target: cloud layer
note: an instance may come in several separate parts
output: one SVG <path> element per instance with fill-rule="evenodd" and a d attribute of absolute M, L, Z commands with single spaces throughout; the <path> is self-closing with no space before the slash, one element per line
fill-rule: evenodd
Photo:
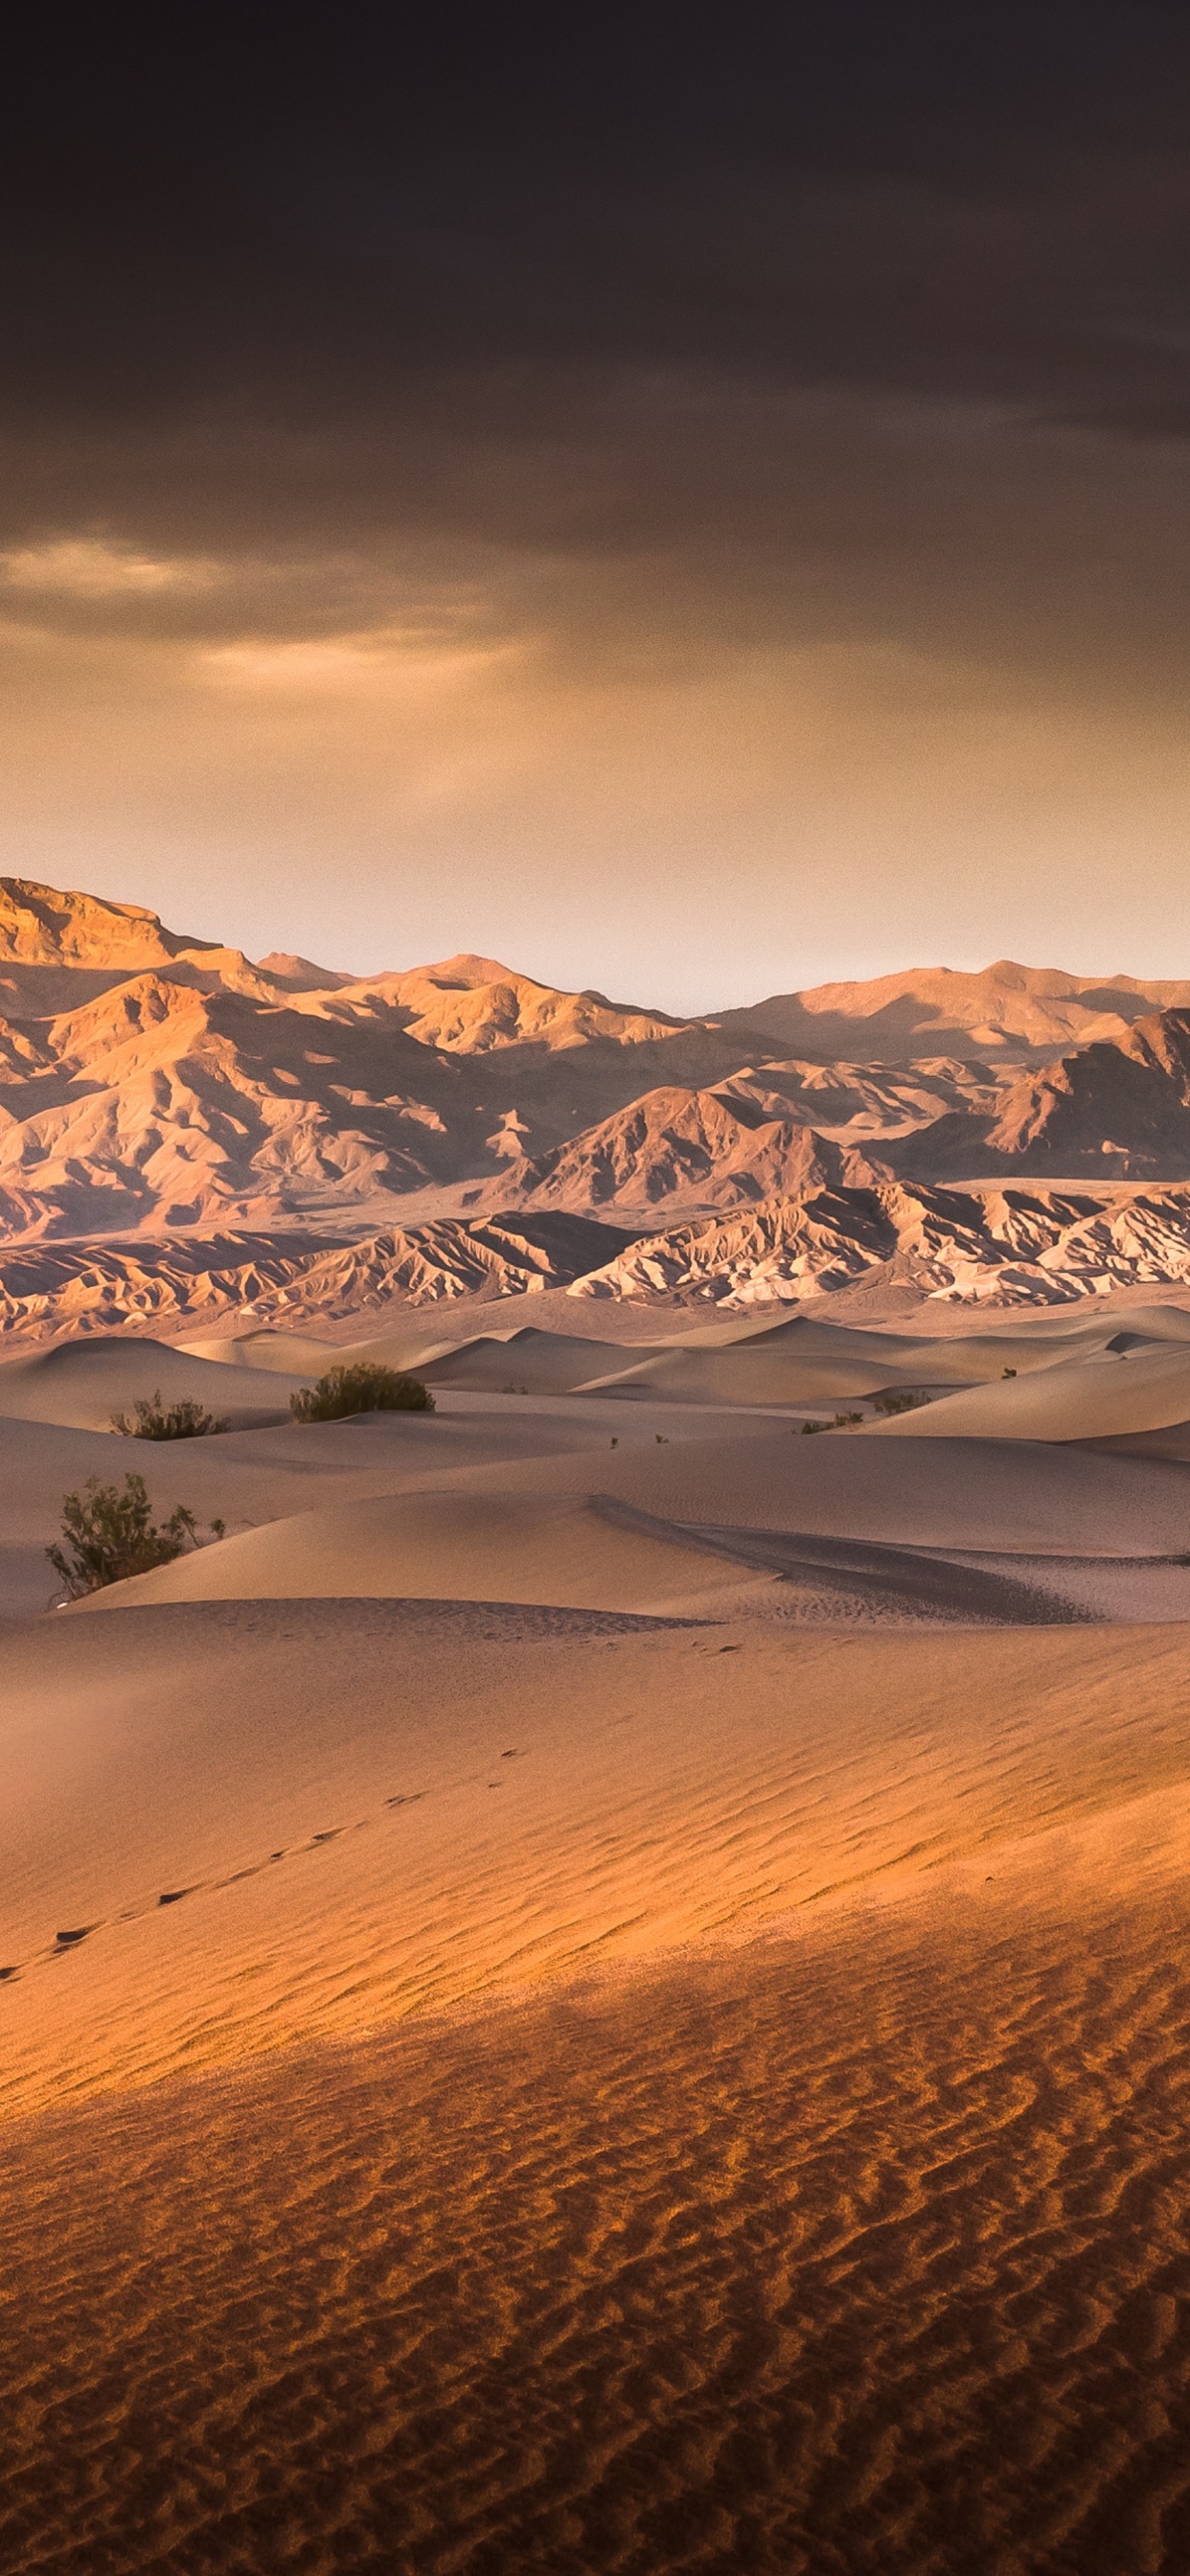
<path fill-rule="evenodd" d="M 0 398 L 0 739 L 10 784 L 3 864 L 14 872 L 81 877 L 259 948 L 280 944 L 365 965 L 478 946 L 573 983 L 625 984 L 682 1007 L 930 954 L 968 963 L 1010 947 L 1080 965 L 1174 971 L 1185 935 L 1187 603 L 1186 28 L 1174 10 L 1042 6 L 1026 11 L 749 10 L 698 35 L 685 12 L 452 17 L 449 45 L 353 9 L 314 30 L 264 10 L 144 47 L 26 63 L 3 159 L 6 371 Z"/>

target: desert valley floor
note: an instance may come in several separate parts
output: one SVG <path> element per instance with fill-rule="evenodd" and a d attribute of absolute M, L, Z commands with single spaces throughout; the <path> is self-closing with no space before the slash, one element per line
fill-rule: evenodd
<path fill-rule="evenodd" d="M 3 1800 L 0 1933 L 7 2309 L 0 2559 L 15 2571 L 376 2570 L 798 2576 L 1156 2576 L 1190 2561 L 1190 1673 L 1190 1304 L 1136 1293 L 990 1317 L 932 1305 L 867 1328 L 776 1308 L 727 1318 L 537 1295 L 449 1315 L 406 1312 L 360 1348 L 424 1376 L 438 1411 L 299 1426 L 287 1398 L 328 1359 L 328 1342 L 242 1328 L 187 1347 L 97 1334 L 0 1364 Z M 227 1536 L 86 1602 L 49 1611 L 62 1494 L 136 1464 L 165 1511 L 180 1499 Z M 132 1448 L 110 1418 L 155 1390 L 205 1402 L 232 1426 L 216 1438 Z"/>

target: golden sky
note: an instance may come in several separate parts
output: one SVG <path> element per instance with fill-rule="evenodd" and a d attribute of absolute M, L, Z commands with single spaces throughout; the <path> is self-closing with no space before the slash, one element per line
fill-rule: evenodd
<path fill-rule="evenodd" d="M 1172 11 L 1083 11 L 1076 59 L 1066 12 L 970 15 L 961 44 L 943 10 L 871 11 L 745 13 L 730 57 L 697 46 L 675 91 L 671 56 L 605 26 L 600 51 L 396 56 L 311 40 L 275 93 L 265 48 L 238 61 L 233 113 L 218 54 L 161 98 L 150 59 L 29 78 L 27 130 L 5 168 L 23 249 L 7 263 L 6 388 L 0 398 L 0 866 L 152 906 L 193 932 L 366 969 L 479 949 L 552 980 L 692 1009 L 920 961 L 974 966 L 1000 954 L 1087 970 L 1190 974 L 1186 331 L 1178 286 L 1190 188 L 1177 125 L 1187 45 Z"/>

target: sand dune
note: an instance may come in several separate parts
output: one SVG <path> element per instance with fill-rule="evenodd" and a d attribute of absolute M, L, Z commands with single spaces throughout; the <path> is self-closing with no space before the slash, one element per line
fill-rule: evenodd
<path fill-rule="evenodd" d="M 262 1526 L 236 1526 L 228 1539 L 80 1603 L 76 1616 L 169 1601 L 347 1597 L 532 1604 L 627 1613 L 808 1622 L 956 1620 L 978 1625 L 1084 1618 L 1147 1621 L 1190 1617 L 1183 1480 L 1167 1467 L 1030 1445 L 964 1441 L 898 1451 L 847 1438 L 791 1442 L 774 1423 L 762 1437 L 639 1439 L 633 1444 L 575 1443 L 569 1422 L 545 1415 L 518 1445 L 505 1422 L 488 1423 L 486 1444 L 465 1415 L 449 1449 L 428 1425 L 403 1443 L 378 1441 L 371 1460 L 363 1428 L 341 1427 L 327 1502 L 309 1509 L 310 1452 L 285 1455 L 291 1434 L 276 1433 L 273 1461 L 261 1456 L 261 1437 L 243 1436 L 238 1476 L 220 1478 L 208 1455 L 192 1496 L 270 1507 Z"/>
<path fill-rule="evenodd" d="M 686 1347 L 729 1343 L 734 1347 L 763 1344 L 766 1349 L 869 1360 L 876 1366 L 891 1360 L 906 1376 L 916 1371 L 936 1383 L 981 1383 L 1001 1377 L 1006 1366 L 1019 1372 L 1051 1364 L 1059 1357 L 1084 1355 L 1145 1341 L 1190 1343 L 1190 1311 L 1168 1304 L 1137 1304 L 1122 1312 L 1107 1300 L 1102 1311 L 1074 1309 L 980 1316 L 976 1329 L 949 1307 L 925 1309 L 915 1330 L 869 1330 L 816 1315 L 786 1314 L 779 1308 L 757 1318 L 734 1318 L 690 1335 Z"/>
<path fill-rule="evenodd" d="M 601 1370 L 613 1371 L 625 1358 L 620 1345 L 525 1328 L 497 1336 L 484 1335 L 437 1353 L 418 1363 L 418 1372 L 427 1384 L 479 1390 L 548 1394 L 572 1392 L 598 1378 Z"/>
<path fill-rule="evenodd" d="M 643 1406 L 626 1419 L 621 1408 L 574 1400 L 512 1404 L 446 1393 L 434 1418 L 403 1413 L 356 1418 L 340 1424 L 296 1425 L 287 1414 L 262 1427 L 183 1443 L 130 1443 L 106 1433 L 0 1416 L 0 1619 L 41 1612 L 58 1589 L 44 1550 L 58 1536 L 63 1496 L 94 1478 L 119 1485 L 130 1468 L 144 1476 L 155 1516 L 162 1517 L 183 1501 L 205 1525 L 219 1517 L 232 1535 L 308 1511 L 316 1503 L 462 1484 L 491 1470 L 502 1484 L 535 1460 L 529 1489 L 555 1456 L 585 1452 L 610 1461 L 609 1416 L 620 1456 L 655 1442 L 660 1420 L 670 1447 L 703 1428 L 698 1412 Z M 577 1491 L 600 1480 L 591 1469 L 575 1468 L 570 1482 Z M 765 1426 L 761 1416 L 730 1425 L 734 1437 Z"/>
<path fill-rule="evenodd" d="M 940 1398 L 936 1403 L 864 1430 L 864 1439 L 892 1436 L 961 1437 L 1065 1441 L 1148 1431 L 1190 1420 L 1190 1347 L 1179 1343 L 1160 1347 L 1142 1346 L 1122 1352 L 1099 1351 L 1022 1376 Z"/>
<path fill-rule="evenodd" d="M 378 1597 L 544 1605 L 668 1616 L 715 1617 L 770 1589 L 772 1577 L 749 1572 L 670 1531 L 663 1536 L 618 1526 L 599 1512 L 596 1497 L 423 1492 L 332 1505 L 234 1537 L 87 1598 L 69 1616 L 175 1601 Z"/>
<path fill-rule="evenodd" d="M 224 1371 L 207 1361 L 154 1341 L 100 1337 L 0 1363 L 0 1416 L 107 1431 L 115 1412 L 129 1412 L 139 1398 L 151 1399 L 158 1389 L 166 1406 L 188 1397 L 237 1426 L 284 1418 L 289 1390 L 301 1382 L 293 1375 L 285 1386 L 274 1374 L 243 1369 L 232 1383 Z"/>
<path fill-rule="evenodd" d="M 987 1872 L 1036 1864 L 1052 1889 L 1060 1834 L 1078 1843 L 1143 1812 L 1153 1854 L 1178 1848 L 1190 1769 L 1184 1628 L 842 1636 L 729 1627 L 632 1628 L 580 1613 L 297 1601 L 160 1606 L 96 1618 L 67 1615 L 11 1635 L 1 1732 L 8 1789 L 0 1825 L 0 1962 L 20 1969 L 4 1990 L 6 2106 L 275 2046 L 282 2038 L 361 2029 L 410 2010 L 762 1924 L 808 1908 L 845 1916 L 866 1890 L 897 1903 L 948 1868 L 982 1889 Z M 84 1926 L 88 1937 L 64 1958 L 54 1936 Z"/>
<path fill-rule="evenodd" d="M 33 1413 L 107 1401 L 113 1371 L 157 1352 L 89 1344 L 63 1368 L 25 1364 L 27 1418 L 0 1415 L 0 1552 L 83 1473 L 143 1463 L 154 1494 L 225 1512 L 237 1535 L 70 1611 L 5 1627 L 0 1831 L 0 2152 L 13 2313 L 0 2448 L 0 2555 L 22 2576 L 264 2565 L 284 2506 L 311 2567 L 700 2568 L 877 2576 L 1171 2575 L 1189 2519 L 1181 2284 L 1190 1792 L 1185 1466 L 1071 1443 L 1117 1383 L 1150 1407 L 1190 1364 L 1182 1323 L 1128 1328 L 1097 1312 L 1083 1327 L 959 1338 L 782 1330 L 684 1354 L 747 1385 L 814 1370 L 952 1368 L 963 1388 L 904 1423 L 1029 1397 L 1051 1425 L 1043 1436 L 804 1436 L 779 1413 L 571 1391 L 590 1339 L 472 1342 L 461 1367 L 522 1364 L 535 1395 L 442 1385 L 437 1415 L 256 1428 L 163 1451 Z M 246 1344 L 233 1362 L 165 1352 L 201 1386 L 287 1390 Z"/>
<path fill-rule="evenodd" d="M 520 1466 L 492 1464 L 478 1472 L 493 1490 L 587 1493 L 597 1475 L 599 1488 L 619 1501 L 678 1524 L 732 1525 L 741 1529 L 814 1532 L 916 1546 L 1061 1555 L 1170 1554 L 1190 1544 L 1190 1482 L 1158 1462 L 1094 1456 L 1075 1447 L 964 1438 L 894 1449 L 858 1433 L 790 1438 L 779 1423 L 762 1437 L 726 1440 L 719 1436 L 561 1455 Z"/>
<path fill-rule="evenodd" d="M 894 1357 L 868 1359 L 771 1347 L 771 1337 L 765 1335 L 755 1343 L 718 1349 L 672 1349 L 635 1358 L 625 1367 L 623 1352 L 617 1354 L 618 1365 L 605 1376 L 591 1375 L 587 1391 L 625 1397 L 653 1396 L 686 1403 L 795 1406 L 870 1394 L 880 1389 L 921 1383 L 920 1371 L 906 1377 Z"/>
<path fill-rule="evenodd" d="M 10 2310 L 0 2460 L 0 2547 L 10 2568 L 75 2576 L 268 2565 L 282 2516 L 311 2567 L 405 2565 L 432 2576 L 473 2568 L 631 2576 L 683 2567 L 901 2576 L 1174 2576 L 1190 2552 L 1190 2424 L 1179 2300 L 1185 2269 L 1182 2142 L 1189 2119 L 1186 1910 L 1175 1880 L 1154 1889 L 1124 1827 L 1110 1892 L 1064 1858 L 1048 1890 L 1039 1866 L 1024 1889 L 993 1852 L 978 1883 L 832 1925 L 631 1975 L 594 1977 L 519 2006 L 281 2054 L 237 2071 L 56 2111 L 0 2140 Z M 316 1881 L 343 1844 L 306 1864 Z"/>

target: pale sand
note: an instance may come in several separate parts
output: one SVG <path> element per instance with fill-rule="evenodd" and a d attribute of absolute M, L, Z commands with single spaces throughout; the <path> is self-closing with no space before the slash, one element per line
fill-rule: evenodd
<path fill-rule="evenodd" d="M 1115 1352 L 1095 1350 L 1016 1377 L 947 1395 L 920 1409 L 872 1427 L 866 1436 L 967 1437 L 1063 1441 L 1151 1431 L 1190 1420 L 1190 1345 L 1172 1344 Z"/>
<path fill-rule="evenodd" d="M 508 1602 L 642 1614 L 797 1619 L 943 1616 L 1008 1622 L 1073 1616 L 1134 1620 L 1190 1618 L 1190 1497 L 1176 1468 L 1034 1445 L 963 1441 L 890 1448 L 847 1434 L 807 1441 L 763 1417 L 729 1417 L 731 1435 L 586 1445 L 468 1464 L 465 1447 L 435 1473 L 432 1426 L 416 1447 L 421 1471 L 379 1467 L 320 1508 L 277 1518 L 86 1600 L 65 1616 L 86 1617 L 165 1602 L 360 1596 Z M 980 1579 L 954 1581 L 956 1565 Z"/>
<path fill-rule="evenodd" d="M 0 1417 L 58 1423 L 107 1432 L 114 1413 L 130 1411 L 139 1398 L 151 1399 L 159 1391 L 165 1406 L 190 1398 L 221 1418 L 237 1421 L 279 1418 L 287 1409 L 288 1393 L 302 1382 L 295 1374 L 279 1385 L 276 1373 L 243 1369 L 232 1382 L 222 1368 L 153 1339 L 98 1337 L 27 1356 L 0 1361 Z"/>
<path fill-rule="evenodd" d="M 303 1427 L 280 1415 L 263 1428 L 182 1443 L 141 1442 L 46 1422 L 0 1418 L 0 1619 L 44 1611 L 58 1587 L 44 1549 L 58 1534 L 62 1497 L 94 1477 L 101 1485 L 120 1484 L 130 1469 L 142 1475 L 157 1516 L 183 1501 L 205 1524 L 219 1517 L 232 1535 L 308 1509 L 315 1497 L 359 1498 L 465 1482 L 474 1471 L 494 1465 L 501 1476 L 560 1452 L 611 1458 L 645 1447 L 655 1452 L 659 1426 L 667 1448 L 706 1434 L 704 1408 L 606 1406 L 580 1399 L 513 1401 L 441 1394 L 437 1415 L 392 1414 Z M 719 1422 L 721 1446 L 772 1432 L 766 1416 L 742 1414 Z M 577 1476 L 579 1486 L 603 1481 L 589 1472 Z"/>
<path fill-rule="evenodd" d="M 0 1422 L 0 1536 L 28 1568 L 65 1479 L 142 1467 L 156 1501 L 225 1512 L 237 1535 L 85 1607 L 0 1628 L 0 1969 L 0 2161 L 12 2306 L 0 2441 L 0 2557 L 21 2576 L 389 2569 L 438 2576 L 737 2576 L 1179 2576 L 1190 2555 L 1190 2086 L 1190 1583 L 1186 1464 L 1088 1449 L 1106 1379 L 1151 1410 L 1151 1359 L 1186 1362 L 1153 1318 L 1138 1358 L 1107 1358 L 1100 1336 L 1015 1333 L 1057 1433 L 890 1440 L 869 1430 L 804 1439 L 783 1415 L 618 1396 L 442 1390 L 439 1415 L 259 1429 L 157 1450 L 50 1419 Z M 1101 1621 L 1147 1586 L 1161 1626 L 1074 1625 L 1079 1585 Z M 56 1404 L 106 1401 L 109 1361 L 94 1349 Z"/>

